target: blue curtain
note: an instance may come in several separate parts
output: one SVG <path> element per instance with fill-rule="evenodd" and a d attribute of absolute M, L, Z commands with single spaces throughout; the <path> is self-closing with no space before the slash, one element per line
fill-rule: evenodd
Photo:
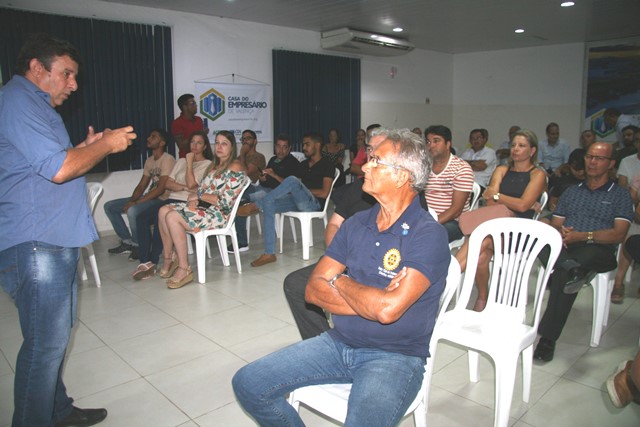
<path fill-rule="evenodd" d="M 342 142 L 348 147 L 355 142 L 355 133 L 360 127 L 361 106 L 360 59 L 280 50 L 273 50 L 273 99 L 274 135 L 281 133 L 288 133 L 294 150 L 301 151 L 303 134 L 310 132 L 319 132 L 323 134 L 326 143 L 328 133 L 331 128 L 336 128 L 339 132 Z"/>
<path fill-rule="evenodd" d="M 169 27 L 127 23 L 55 15 L 0 8 L 0 39 L 2 43 L 0 62 L 3 82 L 8 82 L 13 73 L 19 50 L 29 33 L 43 32 L 68 41 L 77 46 L 81 56 L 78 80 L 79 88 L 58 110 L 62 116 L 73 143 L 77 144 L 85 139 L 88 126 L 93 125 L 96 130 L 132 125 L 139 137 L 127 151 L 109 156 L 94 168 L 92 172 L 109 172 L 142 168 L 147 157 L 146 138 L 153 127 L 168 130 L 173 116 L 173 98 L 171 46 L 171 31 Z M 174 144 L 170 143 L 168 148 L 171 153 L 175 152 Z"/>

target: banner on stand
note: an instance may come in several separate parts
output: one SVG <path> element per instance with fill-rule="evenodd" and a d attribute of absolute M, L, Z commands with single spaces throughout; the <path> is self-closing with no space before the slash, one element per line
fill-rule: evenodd
<path fill-rule="evenodd" d="M 249 129 L 255 131 L 257 135 L 258 141 L 273 141 L 271 122 L 271 105 L 269 97 L 269 85 L 263 84 L 247 84 L 204 82 L 196 82 L 196 97 L 199 101 L 199 111 L 205 121 L 205 127 L 209 127 L 210 135 L 215 135 L 218 131 L 225 130 L 233 132 L 239 144 L 242 130 Z"/>

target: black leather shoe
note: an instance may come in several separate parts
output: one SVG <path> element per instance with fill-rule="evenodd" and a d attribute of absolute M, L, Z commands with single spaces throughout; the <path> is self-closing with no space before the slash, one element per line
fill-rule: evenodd
<path fill-rule="evenodd" d="M 555 346 L 555 341 L 554 341 L 541 337 L 535 349 L 533 357 L 534 359 L 543 361 L 548 362 L 552 360 L 554 356 Z"/>
<path fill-rule="evenodd" d="M 565 284 L 563 289 L 563 293 L 568 294 L 573 294 L 578 293 L 583 286 L 588 283 L 591 282 L 597 273 L 597 272 L 592 270 L 588 270 L 582 267 L 574 267 L 569 272 L 569 281 Z"/>
<path fill-rule="evenodd" d="M 86 427 L 94 425 L 104 420 L 107 416 L 107 410 L 103 408 L 97 409 L 81 409 L 74 406 L 71 413 L 64 419 L 55 424 L 56 427 Z"/>

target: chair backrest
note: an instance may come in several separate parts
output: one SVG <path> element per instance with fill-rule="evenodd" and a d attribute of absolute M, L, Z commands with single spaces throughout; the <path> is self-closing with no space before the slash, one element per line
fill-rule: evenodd
<path fill-rule="evenodd" d="M 327 210 L 332 192 L 333 189 L 336 182 L 340 175 L 340 170 L 336 167 L 335 170 L 334 178 L 331 185 L 330 190 L 325 200 L 324 206 L 322 211 L 325 215 Z"/>
<path fill-rule="evenodd" d="M 233 225 L 235 220 L 237 211 L 239 207 L 242 197 L 244 193 L 251 183 L 251 179 L 247 175 L 246 181 L 244 184 L 242 189 L 236 198 L 233 205 L 232 209 L 230 213 L 226 227 L 223 229 L 228 231 Z"/>
<path fill-rule="evenodd" d="M 533 315 L 533 324 L 537 327 L 544 290 L 553 267 L 562 247 L 562 239 L 557 230 L 546 224 L 528 219 L 516 218 L 499 218 L 487 221 L 476 228 L 469 238 L 469 250 L 467 260 L 467 266 L 461 292 L 454 310 L 466 310 L 474 284 L 480 250 L 484 239 L 489 236 L 493 241 L 493 264 L 489 284 L 489 294 L 486 308 L 483 312 L 490 316 L 492 311 L 513 315 L 512 319 L 517 322 L 524 322 L 528 296 L 528 283 L 538 255 L 546 247 L 550 247 L 548 260 L 539 271 L 536 285 Z"/>
<path fill-rule="evenodd" d="M 451 301 L 455 293 L 459 286 L 462 275 L 460 265 L 455 257 L 452 254 L 450 263 L 446 280 L 445 288 L 441 296 L 440 300 L 440 304 L 438 314 L 438 319 L 445 312 Z"/>
<path fill-rule="evenodd" d="M 540 211 L 541 211 L 545 208 L 547 203 L 548 203 L 548 194 L 546 191 L 542 193 L 539 203 L 540 203 Z"/>
<path fill-rule="evenodd" d="M 289 153 L 294 157 L 300 162 L 304 161 L 306 158 L 306 156 L 301 152 L 293 151 Z"/>
<path fill-rule="evenodd" d="M 537 221 L 539 218 L 542 212 L 546 206 L 549 197 L 547 191 L 543 192 L 539 200 L 534 206 L 535 212 L 532 218 L 532 219 Z"/>
<path fill-rule="evenodd" d="M 345 148 L 344 152 L 343 161 L 343 167 L 345 171 L 349 168 L 351 163 L 350 154 L 351 152 L 349 148 Z"/>
<path fill-rule="evenodd" d="M 478 183 L 474 181 L 472 190 L 471 195 L 470 210 L 475 210 L 478 206 L 481 193 L 481 187 Z"/>
<path fill-rule="evenodd" d="M 428 211 L 437 223 L 438 220 L 438 215 L 436 211 L 431 207 L 429 205 L 428 210 Z"/>
<path fill-rule="evenodd" d="M 86 184 L 87 197 L 89 202 L 90 211 L 93 214 L 96 205 L 99 198 L 103 192 L 103 184 L 95 182 L 91 182 Z"/>

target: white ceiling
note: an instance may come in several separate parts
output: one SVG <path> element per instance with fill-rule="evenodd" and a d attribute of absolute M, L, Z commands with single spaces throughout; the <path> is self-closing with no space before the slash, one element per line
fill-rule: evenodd
<path fill-rule="evenodd" d="M 560 7 L 561 0 L 104 0 L 110 2 L 196 13 L 295 28 L 305 29 L 319 32 L 344 27 L 392 35 L 392 28 L 399 25 L 406 30 L 401 34 L 419 48 L 449 53 L 460 53 L 581 42 L 601 41 L 640 36 L 640 0 L 575 0 L 575 6 L 567 8 Z M 525 34 L 514 34 L 515 28 L 525 28 Z"/>

